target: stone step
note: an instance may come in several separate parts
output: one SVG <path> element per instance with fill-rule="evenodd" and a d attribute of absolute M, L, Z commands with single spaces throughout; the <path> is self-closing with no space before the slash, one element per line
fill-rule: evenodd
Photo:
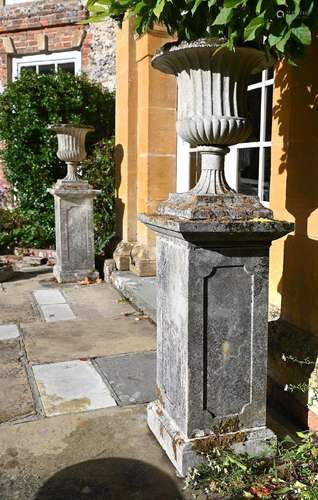
<path fill-rule="evenodd" d="M 21 329 L 28 358 L 31 364 L 38 364 L 91 358 L 135 352 L 150 351 L 156 349 L 156 337 L 155 326 L 148 320 L 138 313 L 128 315 L 124 314 L 111 318 L 100 318 L 93 320 L 74 320 L 57 323 L 21 323 Z"/>

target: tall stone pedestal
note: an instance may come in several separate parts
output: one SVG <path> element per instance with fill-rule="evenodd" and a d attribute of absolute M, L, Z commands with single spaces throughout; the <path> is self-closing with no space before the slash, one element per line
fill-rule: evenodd
<path fill-rule="evenodd" d="M 93 208 L 93 199 L 101 192 L 92 188 L 85 182 L 70 182 L 60 181 L 50 192 L 54 196 L 55 204 L 56 250 L 57 263 L 54 267 L 54 275 L 60 283 L 74 282 L 82 280 L 88 277 L 95 280 L 99 275 L 95 268 L 94 233 Z"/>
<path fill-rule="evenodd" d="M 262 218 L 235 220 L 218 214 L 218 218 L 191 220 L 170 215 L 140 215 L 140 220 L 157 233 L 158 310 L 157 315 L 157 400 L 148 406 L 148 425 L 180 474 L 184 477 L 189 467 L 203 461 L 202 452 L 207 453 L 213 448 L 228 446 L 240 453 L 246 452 L 253 454 L 266 451 L 276 437 L 266 426 L 266 398 L 269 248 L 272 240 L 279 238 L 292 230 L 292 224 Z"/>

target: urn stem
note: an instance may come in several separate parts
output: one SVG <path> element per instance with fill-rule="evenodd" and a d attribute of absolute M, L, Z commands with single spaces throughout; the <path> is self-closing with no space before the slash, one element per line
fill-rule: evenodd
<path fill-rule="evenodd" d="M 204 195 L 211 194 L 215 195 L 231 193 L 235 192 L 231 189 L 226 180 L 224 170 L 225 155 L 230 151 L 228 147 L 222 146 L 203 146 L 196 149 L 200 153 L 201 159 L 201 176 L 196 186 L 190 191 L 191 193 Z"/>
<path fill-rule="evenodd" d="M 67 174 L 65 178 L 63 179 L 64 181 L 77 182 L 81 180 L 78 176 L 77 173 L 78 162 L 74 161 L 76 162 L 67 162 Z"/>

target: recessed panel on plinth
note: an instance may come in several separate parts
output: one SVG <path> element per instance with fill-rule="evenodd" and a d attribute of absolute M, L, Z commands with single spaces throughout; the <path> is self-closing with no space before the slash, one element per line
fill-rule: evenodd
<path fill-rule="evenodd" d="M 50 191 L 54 196 L 55 203 L 56 248 L 57 263 L 54 269 L 54 274 L 59 282 L 73 282 L 82 280 L 87 277 L 94 278 L 98 277 L 95 267 L 94 234 L 93 207 L 93 199 L 100 192 L 86 187 L 68 188 L 65 184 L 62 186 L 58 186 Z"/>

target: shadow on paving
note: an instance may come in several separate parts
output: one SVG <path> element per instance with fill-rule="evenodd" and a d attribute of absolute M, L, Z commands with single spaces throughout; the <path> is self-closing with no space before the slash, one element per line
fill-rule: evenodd
<path fill-rule="evenodd" d="M 147 463 L 138 460 L 121 458 L 105 458 L 107 459 L 90 460 L 71 466 L 53 475 L 41 488 L 33 500 L 179 500 L 183 498 L 177 486 L 170 477 L 159 469 Z"/>

